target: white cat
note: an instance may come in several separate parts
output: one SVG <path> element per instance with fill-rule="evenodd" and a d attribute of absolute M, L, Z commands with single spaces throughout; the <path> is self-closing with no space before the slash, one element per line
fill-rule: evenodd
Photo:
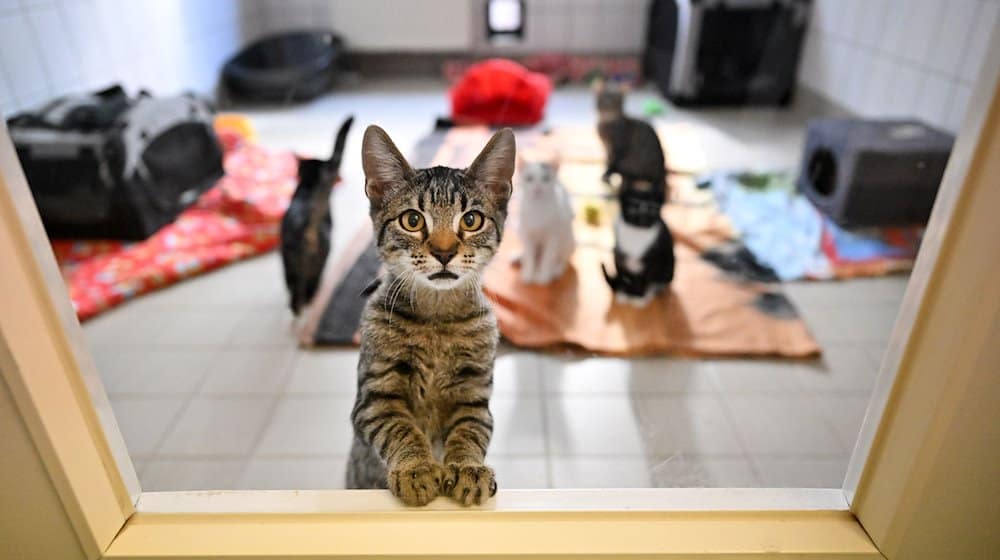
<path fill-rule="evenodd" d="M 568 192 L 557 179 L 558 163 L 542 161 L 522 161 L 516 186 L 520 198 L 515 227 L 523 246 L 522 254 L 514 258 L 516 262 L 520 262 L 522 282 L 536 284 L 547 284 L 561 277 L 565 271 L 575 247 L 573 232 L 573 211 Z"/>

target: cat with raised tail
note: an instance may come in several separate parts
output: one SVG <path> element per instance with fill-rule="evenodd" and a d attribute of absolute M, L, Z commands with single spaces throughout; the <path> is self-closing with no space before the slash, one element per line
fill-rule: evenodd
<path fill-rule="evenodd" d="M 520 275 L 522 282 L 530 284 L 547 284 L 561 278 L 569 263 L 575 247 L 573 228 L 573 211 L 569 194 L 558 178 L 558 160 L 552 157 L 527 161 L 522 159 L 519 169 L 517 187 L 519 201 L 516 217 L 516 227 L 523 251 L 513 259 L 520 264 Z"/>
<path fill-rule="evenodd" d="M 347 135 L 353 122 L 353 116 L 349 116 L 338 130 L 330 158 L 325 160 L 299 158 L 298 166 L 299 181 L 288 208 L 282 219 L 280 233 L 280 247 L 286 284 L 289 295 L 289 308 L 297 316 L 316 294 L 331 245 L 332 223 L 330 200 L 332 188 L 340 179 L 340 168 Z"/>

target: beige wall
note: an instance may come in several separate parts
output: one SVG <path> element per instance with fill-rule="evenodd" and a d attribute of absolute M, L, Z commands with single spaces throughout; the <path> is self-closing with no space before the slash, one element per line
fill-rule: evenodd
<path fill-rule="evenodd" d="M 915 514 L 914 525 L 918 529 L 906 532 L 899 554 L 899 558 L 942 557 L 976 559 L 995 558 L 1000 551 L 1000 442 L 1000 423 L 997 419 L 997 407 L 1000 402 L 1000 385 L 996 376 L 1000 371 L 1000 316 L 996 316 L 985 352 L 977 358 L 975 378 L 961 399 L 962 406 L 948 427 L 948 433 L 926 485 L 926 503 L 936 504 L 933 508 L 925 508 Z"/>
<path fill-rule="evenodd" d="M 344 36 L 352 49 L 367 52 L 415 51 L 436 52 L 465 52 L 481 45 L 485 31 L 484 0 L 248 0 L 259 7 L 263 29 L 274 31 L 304 27 L 329 26 Z M 525 35 L 523 42 L 506 48 L 503 52 L 544 51 L 587 53 L 639 53 L 644 41 L 648 0 L 526 0 Z"/>
<path fill-rule="evenodd" d="M 74 532 L 25 425 L 19 415 L 6 383 L 0 375 L 0 485 L 0 558 L 24 560 L 72 560 L 85 558 Z M 10 357 L 5 348 L 0 347 L 0 367 L 9 362 Z"/>

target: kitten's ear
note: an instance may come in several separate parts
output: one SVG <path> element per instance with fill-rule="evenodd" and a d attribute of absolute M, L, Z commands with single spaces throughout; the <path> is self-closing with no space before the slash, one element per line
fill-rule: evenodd
<path fill-rule="evenodd" d="M 385 131 L 376 125 L 371 125 L 366 130 L 363 138 L 362 153 L 362 162 L 365 175 L 365 191 L 368 198 L 374 202 L 381 200 L 388 191 L 407 182 L 414 174 L 413 170 L 391 140 Z"/>
<path fill-rule="evenodd" d="M 516 153 L 515 138 L 511 129 L 505 128 L 495 133 L 467 170 L 467 173 L 476 183 L 489 189 L 496 195 L 504 199 L 509 198 L 512 188 L 512 177 L 515 169 Z"/>
<path fill-rule="evenodd" d="M 548 164 L 553 172 L 557 175 L 560 167 L 561 159 L 557 156 L 551 158 L 548 162 Z"/>

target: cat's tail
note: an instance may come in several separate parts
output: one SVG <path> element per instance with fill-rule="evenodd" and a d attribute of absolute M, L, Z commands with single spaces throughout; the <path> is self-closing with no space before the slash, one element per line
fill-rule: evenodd
<path fill-rule="evenodd" d="M 617 277 L 612 276 L 608 271 L 606 265 L 602 262 L 601 267 L 606 281 L 613 291 L 617 291 L 619 282 Z"/>
<path fill-rule="evenodd" d="M 346 143 L 347 136 L 355 118 L 351 114 L 341 125 L 337 133 L 333 150 L 331 157 L 328 161 L 328 165 L 335 170 L 339 170 Z"/>

